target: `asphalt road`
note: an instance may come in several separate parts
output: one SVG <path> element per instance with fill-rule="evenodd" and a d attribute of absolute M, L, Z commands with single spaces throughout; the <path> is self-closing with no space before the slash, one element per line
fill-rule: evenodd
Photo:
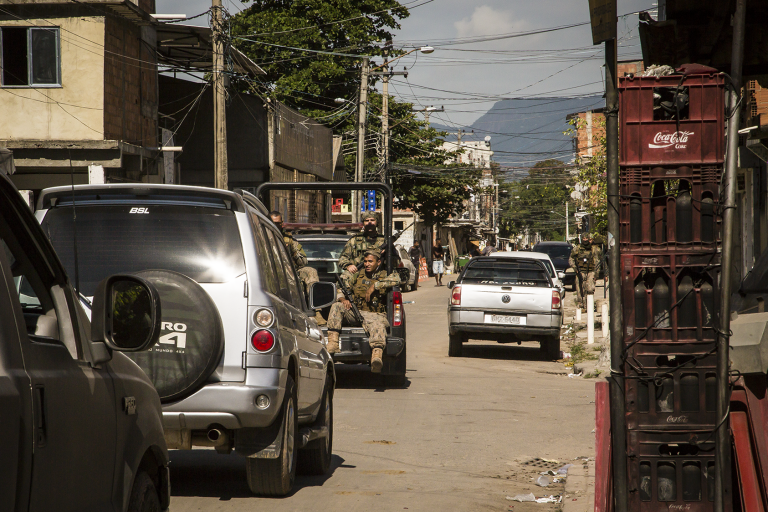
<path fill-rule="evenodd" d="M 368 367 L 336 365 L 338 381 L 335 398 L 334 453 L 331 473 L 323 477 L 298 477 L 294 492 L 281 500 L 253 497 L 246 486 L 244 460 L 235 454 L 223 455 L 204 449 L 171 452 L 172 511 L 312 511 L 316 510 L 375 511 L 553 511 L 562 505 L 513 502 L 506 497 L 532 492 L 538 497 L 563 492 L 562 483 L 544 489 L 533 482 L 545 468 L 525 464 L 535 458 L 560 461 L 549 463 L 554 469 L 581 456 L 594 456 L 594 381 L 568 377 L 562 363 L 545 360 L 536 343 L 504 345 L 487 342 L 469 342 L 462 358 L 449 358 L 446 313 L 449 291 L 429 281 L 404 297 L 416 303 L 406 305 L 408 341 L 408 381 L 403 389 L 386 389 L 380 385 L 380 377 L 371 374 Z"/>

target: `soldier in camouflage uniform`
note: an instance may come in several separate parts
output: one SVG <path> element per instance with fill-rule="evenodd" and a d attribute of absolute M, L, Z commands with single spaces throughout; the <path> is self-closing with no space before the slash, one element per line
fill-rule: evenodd
<path fill-rule="evenodd" d="M 270 213 L 270 218 L 280 230 L 285 244 L 292 259 L 299 278 L 303 284 L 307 293 L 311 284 L 319 282 L 318 274 L 316 269 L 307 265 L 307 257 L 300 243 L 293 238 L 290 233 L 286 232 L 283 227 L 283 219 L 281 214 L 275 210 Z M 315 316 L 319 325 L 325 325 L 325 321 L 318 310 Z"/>
<path fill-rule="evenodd" d="M 582 235 L 582 241 L 579 246 L 575 247 L 571 252 L 569 263 L 577 274 L 575 282 L 576 291 L 575 300 L 579 308 L 583 307 L 585 300 L 584 294 L 594 294 L 595 290 L 595 272 L 601 260 L 601 254 L 600 246 L 592 243 L 592 238 L 590 233 L 586 233 Z"/>
<path fill-rule="evenodd" d="M 341 277 L 354 296 L 355 304 L 360 312 L 363 320 L 362 326 L 368 335 L 372 353 L 371 363 L 372 371 L 377 373 L 381 371 L 383 364 L 382 356 L 386 345 L 386 330 L 389 326 L 386 313 L 387 289 L 400 284 L 400 276 L 395 272 L 389 275 L 383 270 L 379 270 L 380 255 L 379 251 L 369 249 L 365 254 L 363 262 L 363 269 L 352 274 L 346 274 Z M 361 326 L 352 309 L 352 305 L 344 296 L 340 290 L 338 300 L 331 308 L 328 320 L 328 351 L 332 354 L 339 351 L 339 336 L 343 324 L 350 326 Z"/>
<path fill-rule="evenodd" d="M 350 239 L 345 246 L 339 258 L 339 266 L 342 272 L 346 271 L 353 274 L 362 269 L 362 264 L 365 253 L 368 249 L 374 249 L 381 253 L 384 249 L 386 244 L 386 240 L 384 236 L 378 234 L 376 217 L 373 212 L 365 212 L 362 216 L 362 221 L 364 225 L 363 231 Z"/>

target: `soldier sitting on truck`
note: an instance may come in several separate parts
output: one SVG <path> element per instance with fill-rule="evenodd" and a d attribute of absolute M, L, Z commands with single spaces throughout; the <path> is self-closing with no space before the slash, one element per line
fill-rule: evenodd
<path fill-rule="evenodd" d="M 293 238 L 292 235 L 283 228 L 283 218 L 279 211 L 271 211 L 270 218 L 280 231 L 283 237 L 284 242 L 290 254 L 299 278 L 302 282 L 305 288 L 305 292 L 308 291 L 311 284 L 319 282 L 319 277 L 316 269 L 307 265 L 308 261 L 307 257 L 300 243 Z M 325 325 L 326 323 L 319 311 L 316 311 L 315 317 L 319 325 Z"/>
<path fill-rule="evenodd" d="M 382 356 L 386 345 L 387 329 L 389 325 L 386 314 L 387 289 L 400 285 L 400 277 L 398 273 L 394 272 L 388 276 L 385 270 L 378 270 L 381 256 L 379 251 L 368 249 L 363 260 L 363 269 L 351 274 L 346 274 L 341 277 L 352 294 L 356 306 L 362 318 L 362 323 L 358 319 L 352 303 L 340 292 L 338 300 L 331 308 L 327 323 L 328 329 L 328 340 L 327 351 L 332 354 L 339 352 L 339 337 L 341 332 L 342 324 L 349 326 L 362 326 L 367 333 L 372 351 L 371 366 L 373 372 L 380 372 L 383 366 Z"/>
<path fill-rule="evenodd" d="M 368 249 L 372 249 L 380 251 L 384 248 L 386 240 L 384 236 L 379 234 L 377 230 L 377 220 L 374 212 L 366 212 L 362 214 L 362 221 L 364 225 L 363 231 L 350 239 L 345 246 L 339 258 L 339 266 L 342 271 L 346 271 L 352 274 L 362 270 L 362 264 L 365 253 Z"/>

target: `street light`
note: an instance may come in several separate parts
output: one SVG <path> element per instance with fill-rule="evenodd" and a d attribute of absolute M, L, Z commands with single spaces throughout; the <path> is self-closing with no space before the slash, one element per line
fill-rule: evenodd
<path fill-rule="evenodd" d="M 568 203 L 567 201 L 565 205 L 566 209 L 566 213 L 565 215 L 559 214 L 559 213 L 552 210 L 551 213 L 553 213 L 560 216 L 565 218 L 566 222 L 566 224 L 565 241 L 568 242 L 569 236 L 569 226 L 568 207 Z"/>

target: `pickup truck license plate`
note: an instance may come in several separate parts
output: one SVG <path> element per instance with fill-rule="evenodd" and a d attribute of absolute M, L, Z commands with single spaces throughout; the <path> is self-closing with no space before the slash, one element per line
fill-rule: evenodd
<path fill-rule="evenodd" d="M 515 325 L 526 325 L 526 317 L 522 316 L 503 315 L 493 314 L 485 314 L 484 319 L 484 323 L 502 324 Z"/>

